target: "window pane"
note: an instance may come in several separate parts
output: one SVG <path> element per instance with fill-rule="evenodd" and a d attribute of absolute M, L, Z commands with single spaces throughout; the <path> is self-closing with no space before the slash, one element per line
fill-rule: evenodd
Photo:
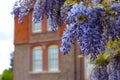
<path fill-rule="evenodd" d="M 55 61 L 50 61 L 49 64 L 49 70 L 58 70 L 58 61 L 56 60 L 57 61 L 53 60 Z"/>
<path fill-rule="evenodd" d="M 47 20 L 47 31 L 52 31 L 51 27 L 52 29 L 52 27 L 51 23 L 52 25 L 51 20 L 49 17 Z M 58 30 L 58 27 L 55 29 Z"/>
<path fill-rule="evenodd" d="M 41 21 L 34 23 L 32 20 L 32 31 L 33 33 L 42 32 L 42 22 Z M 33 19 L 33 15 L 32 13 L 32 17 Z"/>
<path fill-rule="evenodd" d="M 33 21 L 32 26 L 32 31 L 35 32 L 41 32 L 42 30 L 42 23 L 40 22 L 34 23 Z"/>
<path fill-rule="evenodd" d="M 58 48 L 56 47 L 49 47 L 49 55 L 50 53 L 49 58 L 58 58 Z"/>
<path fill-rule="evenodd" d="M 38 60 L 42 59 L 42 50 L 40 49 L 37 49 L 33 50 L 33 58 L 34 60 Z"/>
<path fill-rule="evenodd" d="M 58 70 L 58 64 L 59 66 L 58 61 L 58 46 L 50 46 L 48 49 L 48 64 L 49 70 Z"/>
<path fill-rule="evenodd" d="M 50 18 L 48 18 L 47 21 L 47 31 L 52 31 L 51 27 Z"/>
<path fill-rule="evenodd" d="M 34 61 L 33 65 L 33 69 L 34 71 L 39 70 L 41 71 L 42 70 L 42 66 L 40 65 L 42 65 L 42 61 Z"/>
<path fill-rule="evenodd" d="M 36 47 L 34 48 L 33 49 L 33 69 L 34 71 L 38 70 L 41 71 L 42 69 L 42 48 L 40 47 Z"/>

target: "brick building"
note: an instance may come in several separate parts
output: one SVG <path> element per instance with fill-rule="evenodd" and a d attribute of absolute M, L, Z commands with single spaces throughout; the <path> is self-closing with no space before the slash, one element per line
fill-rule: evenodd
<path fill-rule="evenodd" d="M 49 18 L 48 20 L 45 16 L 44 19 L 42 22 L 34 23 L 32 21 L 32 13 L 29 14 L 29 15 L 25 17 L 24 22 L 25 23 L 20 24 L 19 25 L 18 20 L 15 16 L 15 20 L 14 37 L 15 52 L 14 57 L 14 80 L 89 80 L 87 77 L 88 72 L 86 71 L 90 69 L 87 66 L 89 65 L 85 64 L 85 59 L 83 58 L 78 58 L 76 57 L 80 54 L 80 50 L 78 46 L 79 45 L 73 45 L 71 50 L 69 54 L 67 55 L 63 55 L 59 50 L 61 42 L 61 38 L 64 28 L 65 27 L 57 28 L 59 29 L 55 32 L 52 32 L 50 28 L 49 27 Z"/>

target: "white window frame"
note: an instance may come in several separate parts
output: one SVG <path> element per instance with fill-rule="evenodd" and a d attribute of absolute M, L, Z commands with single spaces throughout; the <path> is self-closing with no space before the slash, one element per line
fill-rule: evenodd
<path fill-rule="evenodd" d="M 42 47 L 38 46 L 40 47 L 34 47 L 32 51 L 32 71 L 35 72 L 42 72 L 43 70 L 43 63 L 42 58 L 43 60 L 43 54 Z M 38 62 L 36 61 L 40 61 L 41 65 L 40 67 L 42 68 L 36 69 L 35 70 L 36 65 L 33 64 Z M 36 50 L 40 50 L 40 53 L 39 54 L 38 53 L 35 54 L 34 50 L 35 51 Z M 38 57 L 37 55 L 40 55 L 38 56 L 41 58 L 39 59 L 35 59 L 35 57 Z"/>
<path fill-rule="evenodd" d="M 35 22 L 37 23 L 32 22 L 32 33 L 38 33 L 42 32 L 42 22 Z M 38 29 L 38 27 L 39 27 L 39 28 Z"/>
<path fill-rule="evenodd" d="M 50 18 L 48 18 L 47 21 L 47 31 L 52 31 L 51 27 Z"/>
<path fill-rule="evenodd" d="M 36 23 L 32 21 L 32 33 L 38 33 L 42 32 L 42 21 L 36 22 Z M 33 19 L 33 15 L 32 13 L 32 17 Z"/>
<path fill-rule="evenodd" d="M 51 72 L 52 71 L 53 72 L 59 71 L 59 50 L 57 45 L 52 45 L 48 47 L 48 71 L 50 71 Z M 51 51 L 51 49 L 55 49 L 56 48 L 57 49 L 57 53 L 56 54 L 57 54 L 57 57 L 56 56 L 52 58 L 50 58 L 50 55 L 55 54 L 55 53 L 52 53 L 50 52 Z M 50 62 L 52 60 L 52 61 L 54 60 L 57 61 L 57 67 L 56 68 L 51 68 L 51 65 Z M 54 62 L 53 64 L 55 64 Z M 55 66 L 55 65 L 52 65 Z M 53 56 L 54 56 L 54 55 Z M 55 57 L 56 57 L 56 58 Z"/>

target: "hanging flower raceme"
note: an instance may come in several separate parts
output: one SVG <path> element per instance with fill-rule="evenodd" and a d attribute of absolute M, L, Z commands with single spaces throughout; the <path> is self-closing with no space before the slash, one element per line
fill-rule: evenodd
<path fill-rule="evenodd" d="M 107 61 L 109 61 L 109 64 L 107 66 L 107 72 L 109 76 L 108 78 L 110 78 L 107 80 L 120 80 L 120 38 L 116 39 L 117 40 L 112 41 L 112 37 L 110 37 L 109 42 L 107 44 L 107 48 L 106 52 L 108 53 Z"/>
<path fill-rule="evenodd" d="M 18 17 L 19 21 L 18 19 L 19 23 L 22 23 L 24 19 L 25 16 L 28 15 L 28 14 L 31 10 L 32 9 L 35 2 L 35 0 L 19 0 L 21 1 L 16 1 L 13 7 L 12 15 L 13 14 L 14 14 Z"/>
<path fill-rule="evenodd" d="M 71 10 L 72 6 L 73 5 L 63 5 L 61 8 L 61 13 L 60 11 L 61 17 L 61 18 L 64 22 L 68 23 L 69 22 L 65 20 L 67 20 L 68 12 Z"/>
<path fill-rule="evenodd" d="M 90 76 L 90 80 L 109 80 L 108 77 L 109 76 L 107 72 L 107 68 L 105 67 L 97 66 L 94 68 L 93 69 L 91 72 Z"/>
<path fill-rule="evenodd" d="M 62 47 L 59 49 L 65 54 L 66 54 L 70 51 L 71 47 L 71 46 L 74 42 L 77 36 L 77 24 L 75 23 L 76 24 L 71 24 L 67 26 L 66 30 L 63 34 L 62 41 L 62 45 L 61 43 Z"/>
<path fill-rule="evenodd" d="M 107 72 L 109 76 L 109 79 L 107 80 L 120 80 L 120 54 L 118 54 L 115 56 L 114 57 L 111 61 L 107 66 Z"/>
<path fill-rule="evenodd" d="M 62 5 L 63 5 L 65 0 L 19 0 L 21 1 L 17 1 L 14 6 L 13 10 L 13 14 L 15 14 L 18 18 L 20 23 L 24 22 L 23 21 L 24 16 L 28 15 L 28 14 L 32 8 L 33 10 L 34 8 L 33 17 L 33 21 L 36 22 L 43 20 L 44 15 L 45 15 L 50 18 L 52 30 L 56 30 L 56 26 L 57 27 L 62 25 L 62 21 L 60 15 L 61 17 L 60 13 L 60 9 Z"/>
<path fill-rule="evenodd" d="M 13 14 L 15 14 L 19 19 L 19 23 L 23 22 L 23 17 L 27 15 L 33 8 L 33 21 L 35 22 L 43 20 L 45 14 L 48 18 L 49 18 L 51 22 L 50 22 L 52 30 L 56 30 L 57 27 L 62 25 L 63 20 L 68 26 L 65 31 L 62 38 L 62 42 L 61 51 L 65 54 L 69 52 L 72 44 L 74 41 L 76 39 L 80 45 L 82 54 L 85 55 L 91 55 L 91 58 L 96 58 L 98 54 L 103 54 L 105 50 L 106 46 L 107 43 L 110 36 L 112 37 L 112 40 L 116 40 L 114 39 L 120 37 L 120 3 L 119 1 L 115 3 L 111 4 L 111 6 L 104 7 L 106 6 L 102 5 L 97 5 L 96 3 L 88 1 L 86 2 L 84 1 L 83 3 L 82 1 L 78 3 L 79 2 L 73 1 L 74 2 L 70 5 L 64 5 L 64 2 L 67 0 L 20 0 L 15 3 L 13 10 Z M 102 3 L 101 0 L 100 1 L 98 0 L 98 2 Z M 70 0 L 66 1 L 69 2 L 69 1 Z"/>
<path fill-rule="evenodd" d="M 81 51 L 83 55 L 90 55 L 92 59 L 93 57 L 94 59 L 96 58 L 98 54 L 103 54 L 105 51 L 106 45 L 110 36 L 114 39 L 113 40 L 117 37 L 116 36 L 120 37 L 120 27 L 119 20 L 120 20 L 118 16 L 118 18 L 114 18 L 113 14 L 114 15 L 120 16 L 118 14 L 114 14 L 109 12 L 108 11 L 104 6 L 93 6 L 95 7 L 88 6 L 83 2 L 79 3 L 77 3 L 72 6 L 71 10 L 68 10 L 67 18 L 65 13 L 65 17 L 62 19 L 68 24 L 72 24 L 76 23 L 77 25 L 77 29 L 72 30 L 73 31 L 75 30 L 77 32 L 77 36 L 76 39 L 77 39 L 79 44 L 80 44 Z M 64 51 L 62 50 L 63 54 L 65 52 L 66 54 L 66 52 L 68 53 L 70 49 L 70 46 L 69 49 L 66 45 L 62 44 L 62 46 L 60 47 L 65 48 L 63 49 L 68 51 Z M 66 39 L 67 40 L 66 38 L 62 38 L 62 43 L 65 43 Z M 109 10 L 114 9 L 113 7 L 110 7 Z M 67 36 L 66 33 L 62 36 Z M 117 12 L 118 10 L 116 12 L 117 13 L 120 13 L 118 12 Z M 116 9 L 115 8 L 114 13 L 115 11 Z M 118 9 L 118 5 L 117 8 Z M 67 32 L 68 34 L 68 31 Z"/>
<path fill-rule="evenodd" d="M 119 1 L 115 3 L 113 3 L 110 7 L 110 9 L 116 12 L 116 15 L 120 15 L 120 2 Z"/>

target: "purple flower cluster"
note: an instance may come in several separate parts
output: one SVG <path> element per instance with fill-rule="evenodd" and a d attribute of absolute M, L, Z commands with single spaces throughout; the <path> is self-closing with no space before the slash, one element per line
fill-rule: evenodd
<path fill-rule="evenodd" d="M 120 15 L 120 2 L 119 1 L 111 5 L 110 9 L 117 12 L 115 13 L 118 15 Z"/>
<path fill-rule="evenodd" d="M 91 57 L 92 58 L 96 58 L 97 54 L 102 53 L 104 53 L 105 49 L 105 46 L 107 42 L 103 44 L 104 40 L 106 40 L 106 36 L 105 38 L 103 35 L 103 31 L 104 33 L 103 28 L 104 26 L 101 20 L 102 15 L 104 15 L 104 9 L 100 8 L 102 7 L 90 8 L 89 6 L 88 9 L 82 1 L 80 4 L 74 4 L 71 9 L 68 13 L 68 15 L 65 21 L 69 23 L 68 24 L 72 25 L 72 24 L 76 23 L 77 25 L 76 24 L 76 29 L 72 28 L 74 29 L 71 31 L 77 32 L 75 37 L 80 45 L 81 51 L 83 55 L 89 55 L 90 53 Z M 68 53 L 70 49 L 70 47 L 68 48 L 66 43 L 68 42 L 66 40 L 70 39 L 74 39 L 74 36 L 65 37 L 67 36 L 72 33 L 67 31 L 67 34 L 66 31 L 63 35 L 62 41 L 62 45 L 61 47 L 65 49 L 61 50 L 64 53 Z M 79 20 L 82 16 L 83 18 L 83 19 L 79 21 Z M 73 40 L 72 40 L 70 41 L 75 41 Z M 98 15 L 99 13 L 99 17 Z M 103 39 L 104 37 L 105 39 Z M 72 45 L 72 42 L 71 43 Z"/>
<path fill-rule="evenodd" d="M 22 23 L 24 18 L 24 16 L 25 16 L 29 13 L 31 9 L 34 9 L 33 16 L 33 21 L 35 22 L 43 20 L 44 15 L 45 15 L 51 19 L 51 23 L 50 21 L 52 29 L 52 30 L 56 30 L 56 26 L 57 27 L 62 25 L 62 21 L 60 15 L 61 17 L 60 13 L 60 9 L 63 4 L 64 4 L 65 0 L 22 0 L 18 1 L 14 4 L 13 11 L 12 13 L 16 15 L 18 18 L 20 23 Z"/>
<path fill-rule="evenodd" d="M 36 22 L 41 21 L 43 19 L 45 10 L 45 4 L 46 0 L 37 0 L 34 7 L 33 17 L 33 21 Z"/>
<path fill-rule="evenodd" d="M 120 37 L 120 15 L 116 21 L 116 31 L 115 32 L 118 37 Z"/>
<path fill-rule="evenodd" d="M 109 75 L 109 79 L 107 80 L 120 80 L 120 62 L 119 64 L 120 60 L 120 59 L 116 59 L 118 60 L 114 60 L 109 63 L 109 65 L 107 65 L 107 72 Z"/>
<path fill-rule="evenodd" d="M 111 5 L 109 9 L 109 10 L 105 8 L 102 6 L 97 6 L 95 1 L 94 5 L 95 4 L 94 6 L 89 6 L 87 3 L 83 2 L 77 3 L 73 5 L 64 5 L 64 2 L 67 0 L 21 0 L 16 2 L 13 8 L 13 14 L 15 14 L 18 18 L 20 23 L 22 23 L 24 18 L 24 16 L 28 15 L 28 14 L 33 8 L 33 21 L 35 22 L 43 20 L 45 14 L 51 21 L 50 23 L 52 30 L 56 30 L 57 27 L 62 25 L 64 21 L 68 27 L 67 26 L 66 30 L 63 35 L 62 40 L 61 51 L 65 54 L 69 52 L 72 44 L 73 44 L 75 40 L 77 40 L 80 46 L 82 54 L 85 55 L 91 55 L 91 58 L 96 58 L 97 56 L 97 54 L 101 54 L 104 53 L 106 45 L 110 36 L 111 36 L 114 41 L 116 39 L 114 38 L 120 37 L 120 2 L 117 2 Z M 113 13 L 108 12 L 110 9 L 112 12 Z M 102 0 L 98 0 L 99 2 Z"/>
<path fill-rule="evenodd" d="M 102 66 L 97 66 L 99 65 L 95 66 L 95 69 L 94 67 L 90 74 L 90 80 L 120 80 L 120 57 L 119 59 L 120 55 L 119 53 L 118 55 L 114 56 L 113 59 L 110 60 L 106 65 Z"/>
<path fill-rule="evenodd" d="M 65 54 L 66 54 L 70 51 L 71 47 L 71 46 L 74 42 L 75 38 L 76 40 L 77 34 L 77 24 L 75 23 L 76 24 L 71 24 L 66 27 L 66 30 L 63 34 L 62 41 L 62 45 L 61 43 L 62 47 L 59 49 Z"/>
<path fill-rule="evenodd" d="M 105 67 L 95 66 L 97 67 L 93 68 L 93 70 L 91 72 L 90 76 L 90 80 L 109 80 L 108 77 L 109 76 L 107 72 L 107 68 Z"/>
<path fill-rule="evenodd" d="M 19 23 L 22 23 L 24 19 L 24 16 L 28 15 L 28 14 L 31 10 L 32 9 L 35 2 L 35 0 L 19 0 L 21 1 L 16 1 L 13 7 L 12 15 L 13 14 L 14 14 L 18 17 L 19 21 L 18 19 Z"/>
<path fill-rule="evenodd" d="M 61 13 L 60 11 L 61 15 L 61 19 L 65 22 L 67 23 L 66 19 L 67 21 L 68 12 L 71 10 L 72 6 L 70 5 L 63 5 L 61 8 Z"/>
<path fill-rule="evenodd" d="M 56 30 L 56 26 L 57 27 L 61 25 L 60 10 L 61 6 L 64 4 L 64 0 L 38 0 L 36 3 L 34 8 L 34 12 L 33 17 L 34 17 L 33 21 L 38 22 L 36 21 L 41 21 L 43 19 L 44 15 L 45 15 L 50 18 L 50 19 L 51 23 L 50 21 L 51 25 L 50 23 L 52 30 Z M 59 2 L 60 1 L 62 2 Z"/>
<path fill-rule="evenodd" d="M 84 15 L 85 17 L 87 8 L 83 2 L 79 3 L 81 4 L 77 4 L 77 3 L 73 5 L 71 9 L 68 13 L 68 15 L 65 21 L 69 22 L 70 23 L 76 23 L 77 22 L 79 17 Z"/>
<path fill-rule="evenodd" d="M 108 14 L 106 9 L 104 7 L 100 6 L 96 6 L 92 7 L 86 6 L 86 4 L 82 2 L 81 3 L 77 3 L 72 6 L 71 10 L 70 11 L 68 6 L 67 10 L 68 8 L 68 13 L 66 18 L 66 14 L 67 13 L 63 14 L 65 17 L 63 19 L 67 24 L 71 25 L 76 24 L 76 29 L 74 29 L 71 31 L 77 32 L 76 37 L 73 36 L 65 37 L 71 34 L 72 33 L 67 31 L 69 30 L 66 30 L 66 32 L 64 32 L 62 40 L 62 47 L 61 45 L 62 50 L 61 51 L 65 54 L 69 52 L 70 51 L 70 47 L 72 44 L 72 42 L 71 42 L 68 47 L 67 40 L 75 41 L 70 39 L 72 39 L 76 38 L 78 42 L 80 45 L 81 51 L 83 55 L 90 55 L 92 59 L 93 58 L 96 58 L 98 54 L 103 54 L 105 50 L 107 42 L 108 42 L 110 35 L 113 39 L 113 41 L 116 37 L 116 36 L 120 37 L 120 22 L 119 24 L 120 18 L 118 14 L 114 16 L 117 16 L 117 18 L 114 18 L 113 15 Z M 113 9 L 115 9 L 116 10 L 115 8 L 111 7 L 110 10 Z M 118 8 L 118 5 L 116 5 L 117 6 L 117 10 Z M 117 11 L 115 12 L 118 13 L 118 9 Z M 66 10 L 65 7 L 64 9 Z M 65 12 L 64 10 L 63 12 Z"/>

